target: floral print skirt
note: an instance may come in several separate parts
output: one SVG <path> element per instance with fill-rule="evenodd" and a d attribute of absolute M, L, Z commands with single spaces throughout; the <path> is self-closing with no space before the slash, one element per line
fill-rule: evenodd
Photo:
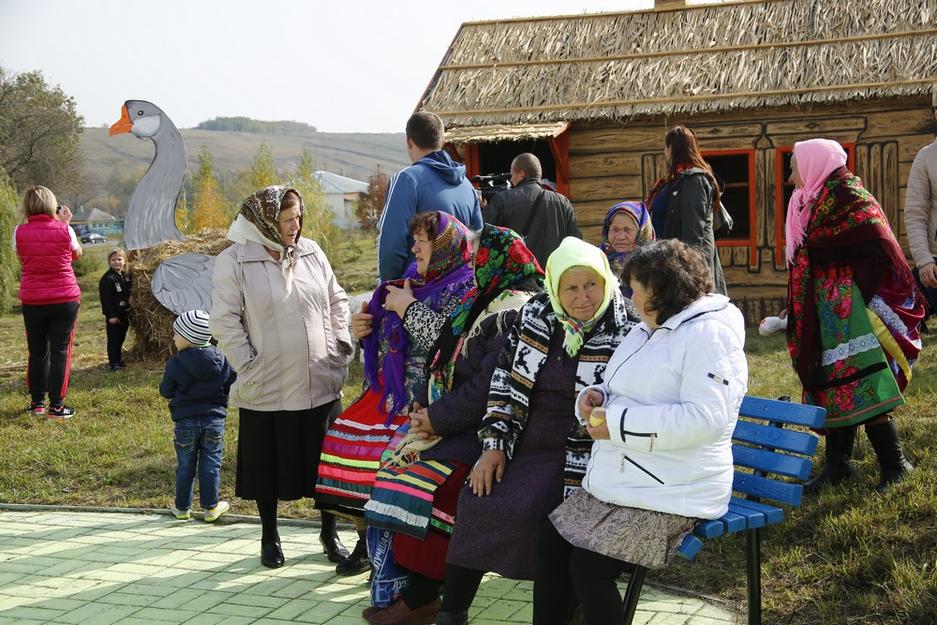
<path fill-rule="evenodd" d="M 653 569 L 664 567 L 673 559 L 685 536 L 691 532 L 698 521 L 694 518 L 648 510 L 624 507 L 600 501 L 584 490 L 580 489 L 571 495 L 550 515 L 550 519 L 560 534 L 575 547 L 584 549 L 619 560 Z"/>

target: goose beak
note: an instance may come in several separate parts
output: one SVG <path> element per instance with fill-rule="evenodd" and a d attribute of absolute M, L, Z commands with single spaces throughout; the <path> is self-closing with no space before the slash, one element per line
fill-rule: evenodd
<path fill-rule="evenodd" d="M 109 136 L 112 136 L 116 134 L 127 133 L 132 132 L 133 124 L 129 116 L 129 112 L 125 104 L 121 109 L 121 118 L 109 127 Z"/>

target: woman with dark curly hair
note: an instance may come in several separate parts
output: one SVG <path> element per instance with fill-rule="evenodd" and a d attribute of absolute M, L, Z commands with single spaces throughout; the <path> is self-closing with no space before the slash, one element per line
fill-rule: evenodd
<path fill-rule="evenodd" d="M 576 594 L 587 625 L 622 623 L 623 615 L 616 580 L 631 563 L 655 569 L 667 564 L 699 518 L 717 519 L 727 511 L 733 477 L 731 438 L 747 383 L 743 317 L 724 295 L 710 294 L 712 285 L 709 268 L 700 253 L 678 240 L 663 240 L 635 250 L 624 268 L 623 279 L 629 280 L 642 323 L 624 338 L 609 361 L 601 384 L 583 388 L 576 401 L 576 415 L 595 441 L 581 488 L 555 509 L 541 536 L 535 582 L 533 624 L 564 624 Z"/>

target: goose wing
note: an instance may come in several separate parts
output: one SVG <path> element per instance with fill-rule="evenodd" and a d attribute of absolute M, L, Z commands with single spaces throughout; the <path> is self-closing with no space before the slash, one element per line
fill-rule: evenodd
<path fill-rule="evenodd" d="M 211 311 L 212 279 L 215 257 L 202 254 L 182 254 L 163 261 L 155 270 L 151 283 L 151 290 L 158 301 L 166 308 L 177 315 L 189 310 Z"/>

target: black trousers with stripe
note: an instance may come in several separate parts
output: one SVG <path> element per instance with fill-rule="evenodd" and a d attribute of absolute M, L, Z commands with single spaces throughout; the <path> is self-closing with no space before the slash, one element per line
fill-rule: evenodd
<path fill-rule="evenodd" d="M 61 405 L 67 393 L 69 383 L 71 354 L 75 325 L 79 308 L 79 301 L 66 303 L 41 305 L 23 305 L 23 312 L 29 355 L 27 374 L 27 385 L 33 402 L 42 402 L 48 392 L 51 405 Z"/>

